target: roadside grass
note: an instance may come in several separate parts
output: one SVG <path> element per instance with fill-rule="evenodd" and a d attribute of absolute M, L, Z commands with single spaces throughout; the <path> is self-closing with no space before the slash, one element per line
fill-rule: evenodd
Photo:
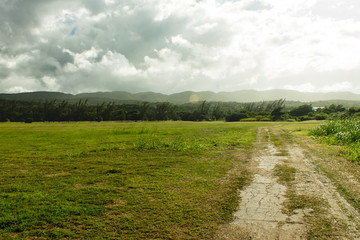
<path fill-rule="evenodd" d="M 278 126 L 278 128 L 286 130 L 287 132 L 281 134 L 282 137 L 286 136 L 285 137 L 285 139 L 291 140 L 293 138 L 292 135 L 295 134 L 300 136 L 304 136 L 304 137 L 309 135 L 309 131 L 325 123 L 327 121 L 317 121 L 313 120 L 311 121 L 295 122 L 287 123 L 289 122 L 280 123 L 282 124 Z"/>
<path fill-rule="evenodd" d="M 0 123 L 0 152 L 1 160 L 0 183 L 0 239 L 113 239 L 209 239 L 219 225 L 231 220 L 232 214 L 238 205 L 238 190 L 248 183 L 251 175 L 247 170 L 249 162 L 246 156 L 256 138 L 256 128 L 265 123 L 231 123 L 215 122 L 211 123 L 167 122 L 100 122 L 80 122 L 76 123 Z M 238 170 L 236 175 L 230 173 L 235 166 Z"/>

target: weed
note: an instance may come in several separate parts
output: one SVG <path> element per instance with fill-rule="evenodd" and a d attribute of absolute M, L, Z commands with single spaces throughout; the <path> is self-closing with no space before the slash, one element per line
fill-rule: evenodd
<path fill-rule="evenodd" d="M 289 152 L 286 150 L 281 149 L 280 152 L 276 153 L 275 156 L 289 156 Z"/>
<path fill-rule="evenodd" d="M 274 168 L 274 175 L 278 177 L 278 181 L 283 184 L 288 185 L 292 184 L 292 183 L 295 179 L 296 169 L 285 164 L 277 164 Z"/>

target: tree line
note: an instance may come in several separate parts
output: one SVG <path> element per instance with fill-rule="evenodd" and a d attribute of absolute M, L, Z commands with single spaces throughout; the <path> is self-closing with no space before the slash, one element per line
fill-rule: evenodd
<path fill-rule="evenodd" d="M 86 101 L 80 100 L 74 104 L 67 101 L 49 100 L 29 101 L 7 100 L 0 100 L 0 121 L 23 122 L 64 121 L 161 121 L 169 120 L 196 121 L 212 121 L 216 120 L 235 121 L 261 121 L 294 120 L 326 119 L 340 113 L 344 115 L 355 115 L 359 112 L 356 108 L 346 109 L 340 105 L 336 106 L 332 105 L 329 107 L 316 110 L 310 105 L 306 104 L 290 109 L 285 108 L 285 99 L 281 99 L 276 101 L 269 101 L 248 103 L 226 102 L 208 102 L 204 101 L 193 104 L 192 103 L 177 105 L 172 104 L 168 102 L 150 103 L 147 102 L 134 104 L 116 104 L 112 102 L 99 104 L 90 104 Z"/>

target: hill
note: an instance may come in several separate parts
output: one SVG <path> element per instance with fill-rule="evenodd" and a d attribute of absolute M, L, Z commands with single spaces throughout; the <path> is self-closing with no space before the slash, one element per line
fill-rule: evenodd
<path fill-rule="evenodd" d="M 124 103 L 151 102 L 169 102 L 175 104 L 182 104 L 194 101 L 223 102 L 248 102 L 271 101 L 281 99 L 286 99 L 287 101 L 312 103 L 315 105 L 324 106 L 332 104 L 341 104 L 345 106 L 360 106 L 360 95 L 348 92 L 318 93 L 301 92 L 290 90 L 268 90 L 264 91 L 250 90 L 239 90 L 241 91 L 227 92 L 221 92 L 217 93 L 208 91 L 196 92 L 188 91 L 166 95 L 166 94 L 150 92 L 132 93 L 124 91 L 81 93 L 76 95 L 57 92 L 33 92 L 10 94 L 0 94 L 0 99 L 29 101 L 36 100 L 51 100 L 55 99 L 60 100 L 66 100 L 72 102 L 83 100 L 83 101 L 87 100 L 91 104 L 107 102 Z"/>

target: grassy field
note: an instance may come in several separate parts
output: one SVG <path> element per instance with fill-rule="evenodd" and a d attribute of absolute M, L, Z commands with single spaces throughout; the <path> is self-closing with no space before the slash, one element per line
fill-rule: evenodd
<path fill-rule="evenodd" d="M 237 189 L 241 189 L 252 177 L 246 169 L 249 163 L 247 156 L 256 138 L 257 127 L 268 123 L 243 123 L 203 122 L 199 123 L 177 122 L 134 123 L 110 122 L 81 122 L 77 123 L 0 123 L 0 130 L 0 239 L 110 239 L 114 238 L 129 239 L 209 239 L 218 225 L 230 220 L 232 212 L 236 209 L 238 200 Z M 236 175 L 228 170 L 237 168 Z"/>

